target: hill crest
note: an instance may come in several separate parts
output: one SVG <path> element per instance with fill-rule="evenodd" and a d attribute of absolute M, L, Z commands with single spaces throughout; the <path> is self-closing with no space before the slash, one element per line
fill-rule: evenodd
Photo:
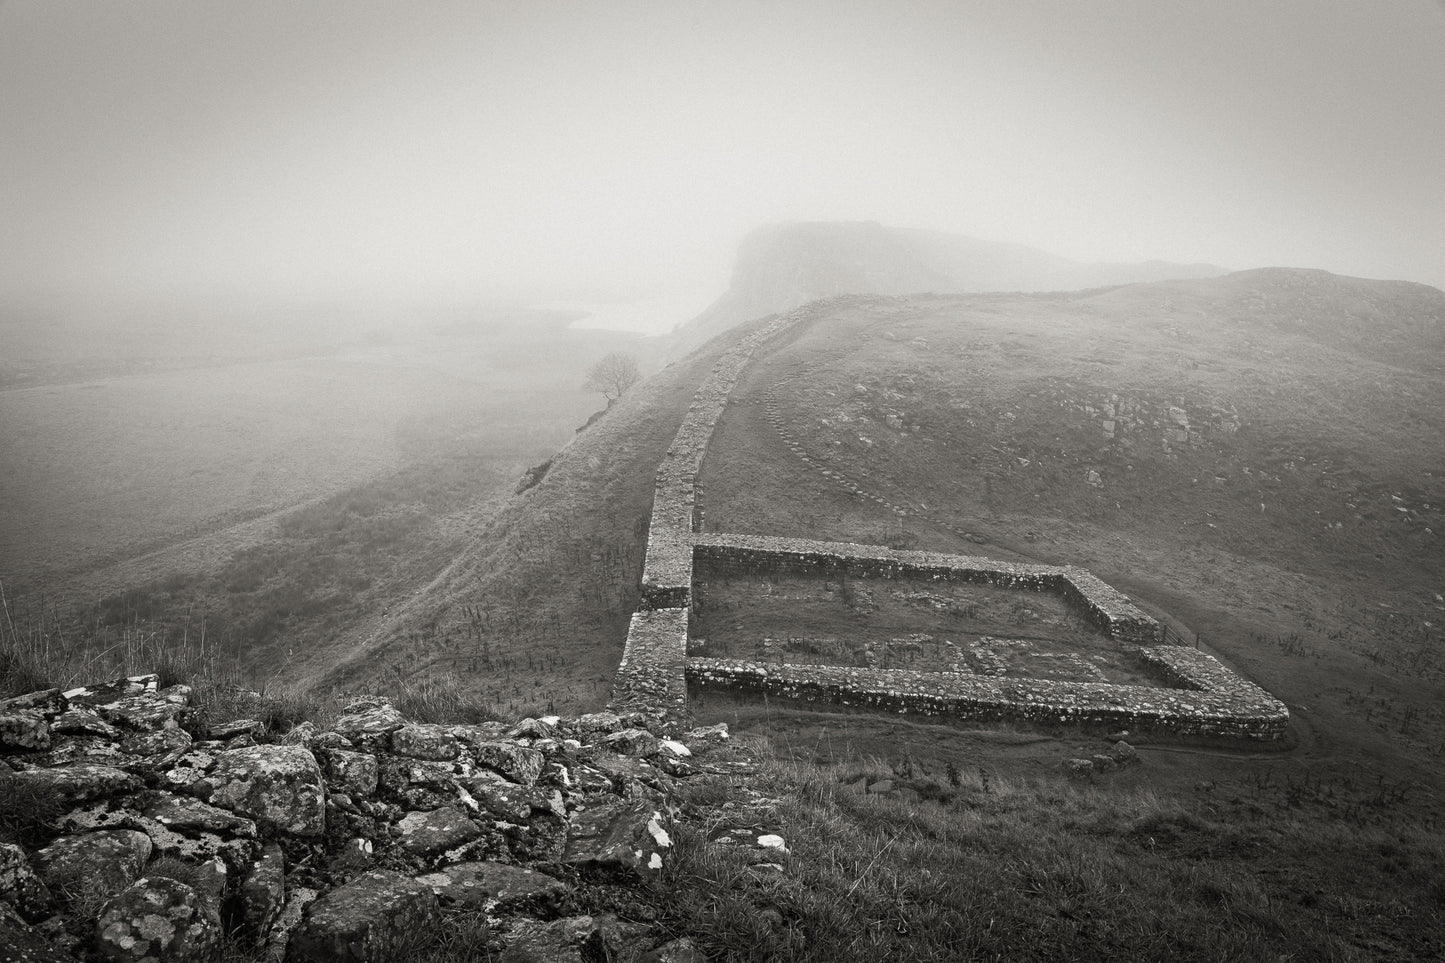
<path fill-rule="evenodd" d="M 728 290 L 701 315 L 677 328 L 678 351 L 686 351 L 739 322 L 792 309 L 819 298 L 845 294 L 904 295 L 922 293 L 959 293 L 997 291 L 1059 291 L 1178 278 L 1207 278 L 1225 273 L 1225 269 L 1205 264 L 1183 265 L 1154 260 L 1135 264 L 1085 264 L 1024 245 L 989 241 L 936 231 L 894 228 L 869 222 L 790 222 L 768 225 L 749 234 L 740 244 Z"/>

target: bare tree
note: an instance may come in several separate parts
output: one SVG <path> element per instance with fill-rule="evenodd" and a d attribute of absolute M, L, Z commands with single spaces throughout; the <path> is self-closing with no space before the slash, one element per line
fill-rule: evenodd
<path fill-rule="evenodd" d="M 606 398 L 609 407 L 640 379 L 638 363 L 635 357 L 621 352 L 612 352 L 597 362 L 589 371 L 584 386 L 584 390 L 602 392 Z"/>

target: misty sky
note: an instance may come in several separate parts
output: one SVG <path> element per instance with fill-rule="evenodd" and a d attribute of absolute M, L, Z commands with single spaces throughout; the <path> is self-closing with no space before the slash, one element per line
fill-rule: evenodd
<path fill-rule="evenodd" d="M 761 222 L 800 219 L 865 219 L 1029 244 L 1077 259 L 1209 261 L 1233 268 L 1283 264 L 1445 285 L 1445 8 L 1435 0 L 1136 2 L 932 2 L 639 2 L 276 0 L 0 0 L 0 295 L 101 299 L 182 294 L 277 301 L 336 298 L 422 299 L 507 293 L 551 298 L 652 295 L 663 289 L 724 288 L 735 242 Z"/>

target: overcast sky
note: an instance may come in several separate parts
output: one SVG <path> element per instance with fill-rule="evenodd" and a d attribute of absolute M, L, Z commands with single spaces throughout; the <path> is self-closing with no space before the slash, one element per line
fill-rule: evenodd
<path fill-rule="evenodd" d="M 848 2 L 445 0 L 0 0 L 0 293 L 129 298 L 176 292 L 275 299 L 470 297 L 504 291 L 563 298 L 725 284 L 734 244 L 764 221 L 862 218 L 1029 244 L 1077 259 L 1209 261 L 1234 268 L 1281 264 L 1445 285 L 1445 9 L 1438 0 L 1038 2 Z"/>

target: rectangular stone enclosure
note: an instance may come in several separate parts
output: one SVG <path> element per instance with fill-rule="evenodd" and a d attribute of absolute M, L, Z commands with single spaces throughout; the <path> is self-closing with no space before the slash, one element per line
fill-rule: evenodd
<path fill-rule="evenodd" d="M 994 677 L 966 672 L 928 672 L 821 665 L 778 665 L 744 660 L 685 657 L 688 640 L 688 609 L 678 605 L 637 614 L 629 633 L 627 659 L 630 694 L 644 697 L 654 707 L 686 707 L 686 686 L 747 690 L 800 701 L 973 720 L 1116 728 L 1262 740 L 1278 739 L 1288 722 L 1287 709 L 1265 691 L 1243 679 L 1202 651 L 1162 644 L 1162 626 L 1115 589 L 1078 568 L 998 562 L 984 558 L 892 550 L 885 547 L 755 536 L 693 533 L 688 561 L 704 561 L 712 569 L 742 573 L 776 572 L 845 575 L 860 580 L 924 579 L 980 583 L 1023 592 L 1055 593 L 1099 629 L 1126 646 L 1137 646 L 1138 656 L 1161 682 L 1160 686 Z"/>

